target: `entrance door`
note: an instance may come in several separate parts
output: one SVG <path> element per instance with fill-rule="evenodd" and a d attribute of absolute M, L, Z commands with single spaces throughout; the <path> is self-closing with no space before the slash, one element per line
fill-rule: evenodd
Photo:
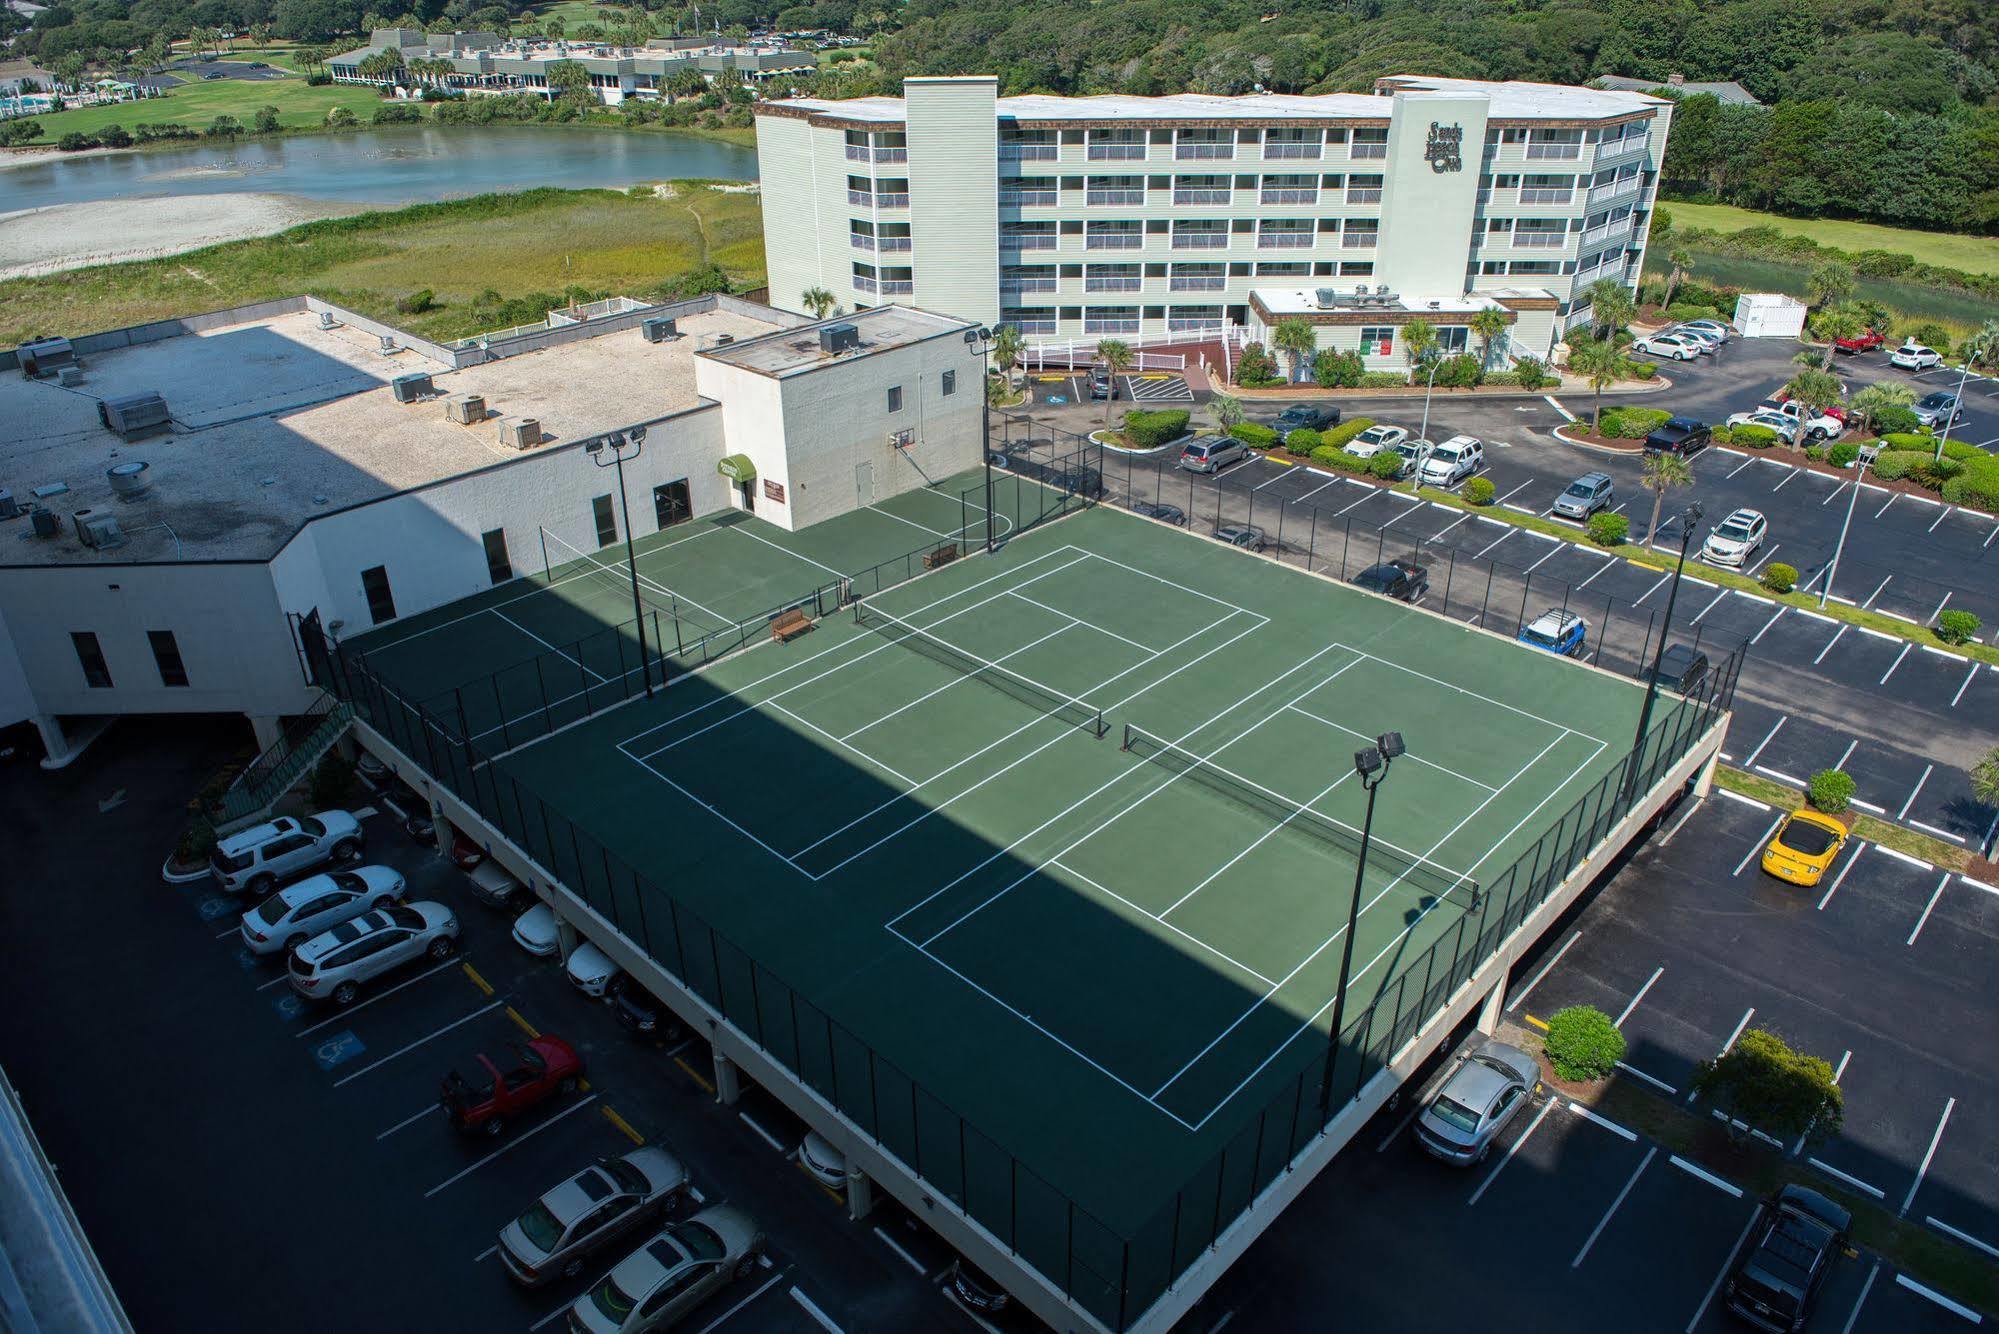
<path fill-rule="evenodd" d="M 754 512 L 755 490 L 755 481 L 743 481 L 737 485 L 740 496 L 742 509 L 747 512 Z"/>
<path fill-rule="evenodd" d="M 656 486 L 653 491 L 657 527 L 662 530 L 674 525 L 691 519 L 691 500 L 688 480 L 683 479 Z"/>
<path fill-rule="evenodd" d="M 864 507 L 872 504 L 875 497 L 872 462 L 863 462 L 856 465 L 855 475 L 857 506 Z"/>

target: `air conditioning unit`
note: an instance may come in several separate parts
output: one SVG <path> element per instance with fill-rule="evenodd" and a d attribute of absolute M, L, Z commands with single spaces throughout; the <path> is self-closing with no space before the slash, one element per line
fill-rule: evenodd
<path fill-rule="evenodd" d="M 106 549 L 122 545 L 125 539 L 117 519 L 109 514 L 101 514 L 91 509 L 77 510 L 73 515 L 73 523 L 77 538 L 84 546 L 94 549 Z"/>
<path fill-rule="evenodd" d="M 537 418 L 520 417 L 504 419 L 499 427 L 501 443 L 519 450 L 525 450 L 538 446 L 542 440 L 541 429 Z"/>
<path fill-rule="evenodd" d="M 735 340 L 735 335 L 728 333 L 721 333 L 714 336 L 714 346 L 725 346 L 732 345 Z"/>
<path fill-rule="evenodd" d="M 915 430 L 908 428 L 891 432 L 888 437 L 888 443 L 891 447 L 901 449 L 909 448 L 915 441 Z"/>
<path fill-rule="evenodd" d="M 84 374 L 82 368 L 78 365 L 71 365 L 60 368 L 57 375 L 58 384 L 66 388 L 73 388 L 81 385 L 84 381 Z"/>
<path fill-rule="evenodd" d="M 60 531 L 59 518 L 54 512 L 36 505 L 29 512 L 33 534 L 37 538 L 45 539 L 57 537 Z"/>
<path fill-rule="evenodd" d="M 827 355 L 835 355 L 858 348 L 860 341 L 860 331 L 856 325 L 846 322 L 821 326 L 819 333 L 820 350 Z"/>
<path fill-rule="evenodd" d="M 472 394 L 461 394 L 451 397 L 446 404 L 446 413 L 449 420 L 462 425 L 480 424 L 486 419 L 487 409 L 483 396 Z"/>
<path fill-rule="evenodd" d="M 391 385 L 396 402 L 404 404 L 415 403 L 435 392 L 431 375 L 427 373 L 412 373 L 393 378 Z"/>
<path fill-rule="evenodd" d="M 10 489 L 0 487 L 0 520 L 6 520 L 18 517 L 21 512 L 20 508 L 16 502 Z"/>
<path fill-rule="evenodd" d="M 641 331 L 646 342 L 656 344 L 674 340 L 679 337 L 676 319 L 668 317 L 653 317 L 642 322 Z"/>
<path fill-rule="evenodd" d="M 32 379 L 46 378 L 55 375 L 64 367 L 78 365 L 79 360 L 69 339 L 61 337 L 50 337 L 23 344 L 17 350 L 18 363 L 25 376 Z"/>
<path fill-rule="evenodd" d="M 170 412 L 159 391 L 147 392 L 98 401 L 98 411 L 101 423 L 109 430 L 128 440 L 142 434 L 171 428 Z"/>
<path fill-rule="evenodd" d="M 1331 309 L 1337 306 L 1339 297 L 1337 291 L 1332 288 L 1318 288 L 1315 292 L 1315 302 L 1319 309 Z"/>

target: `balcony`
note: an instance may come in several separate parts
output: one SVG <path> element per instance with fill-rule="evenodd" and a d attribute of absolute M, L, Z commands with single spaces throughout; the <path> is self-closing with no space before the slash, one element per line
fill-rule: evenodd
<path fill-rule="evenodd" d="M 1598 144 L 1595 156 L 1598 163 L 1624 158 L 1649 148 L 1649 133 L 1633 136 L 1628 136 L 1618 140 Z"/>
<path fill-rule="evenodd" d="M 1518 192 L 1518 202 L 1523 205 L 1566 205 L 1573 202 L 1574 193 L 1572 189 L 1545 187 L 1522 187 Z"/>
<path fill-rule="evenodd" d="M 1205 275 L 1201 276 L 1177 276 L 1169 277 L 1168 290 L 1173 292 L 1192 291 L 1220 291 L 1225 289 L 1226 277 L 1221 275 Z"/>
<path fill-rule="evenodd" d="M 1531 161 L 1556 160 L 1574 161 L 1580 159 L 1582 146 L 1578 143 L 1530 143 L 1526 146 L 1524 158 Z"/>
<path fill-rule="evenodd" d="M 1355 230 L 1349 229 L 1341 234 L 1341 247 L 1347 249 L 1371 248 L 1378 244 L 1378 230 Z"/>
<path fill-rule="evenodd" d="M 1318 200 L 1318 190 L 1311 188 L 1265 188 L 1260 191 L 1259 202 L 1266 205 L 1299 204 L 1307 205 L 1316 204 Z"/>
<path fill-rule="evenodd" d="M 1009 278 L 1003 277 L 999 284 L 999 290 L 1003 293 L 1055 293 L 1058 289 L 1058 281 L 1055 277 Z"/>
<path fill-rule="evenodd" d="M 909 204 L 909 193 L 904 192 L 884 193 L 877 192 L 874 196 L 874 206 L 878 208 L 906 208 Z"/>
<path fill-rule="evenodd" d="M 1172 332 L 1187 332 L 1220 329 L 1225 321 L 1220 315 L 1205 317 L 1169 317 L 1167 323 L 1168 330 Z"/>
<path fill-rule="evenodd" d="M 1087 146 L 1087 159 L 1095 161 L 1130 160 L 1144 160 L 1147 146 L 1143 143 L 1092 143 Z"/>
<path fill-rule="evenodd" d="M 1387 146 L 1385 142 L 1355 142 L 1350 145 L 1349 156 L 1355 160 L 1381 160 L 1386 158 Z"/>
<path fill-rule="evenodd" d="M 1194 142 L 1175 144 L 1175 157 L 1179 160 L 1221 160 L 1234 159 L 1235 145 L 1231 143 Z"/>
<path fill-rule="evenodd" d="M 1261 232 L 1257 238 L 1257 248 L 1306 248 L 1312 244 L 1314 237 L 1313 232 L 1303 231 Z"/>
<path fill-rule="evenodd" d="M 1051 189 L 1045 190 L 1035 189 L 1033 190 L 1003 190 L 999 192 L 998 201 L 1002 207 L 1041 206 L 1052 206 L 1058 202 L 1058 191 Z"/>
<path fill-rule="evenodd" d="M 848 144 L 845 149 L 845 157 L 849 160 L 867 162 L 903 162 L 907 160 L 907 148 L 869 148 L 869 146 Z"/>
<path fill-rule="evenodd" d="M 1566 245 L 1569 236 L 1564 232 L 1516 231 L 1511 236 L 1511 244 L 1517 248 L 1559 249 Z"/>
<path fill-rule="evenodd" d="M 1140 248 L 1143 242 L 1143 235 L 1139 233 L 1109 233 L 1105 234 L 1090 234 L 1085 236 L 1085 248 L 1093 250 L 1124 250 Z"/>
<path fill-rule="evenodd" d="M 1227 188 L 1203 187 L 1201 188 L 1176 188 L 1171 196 L 1174 205 L 1227 205 L 1231 198 L 1231 190 Z"/>
<path fill-rule="evenodd" d="M 873 252 L 877 249 L 877 238 L 869 235 L 858 233 L 850 233 L 850 245 L 854 248 Z"/>
<path fill-rule="evenodd" d="M 1053 335 L 1057 333 L 1057 320 L 1050 318 L 1007 318 L 1003 311 L 1001 323 L 1013 325 L 1023 335 Z"/>
<path fill-rule="evenodd" d="M 1264 143 L 1263 156 L 1266 160 L 1316 160 L 1322 157 L 1322 145 L 1318 143 L 1288 142 L 1268 142 Z"/>
<path fill-rule="evenodd" d="M 912 248 L 912 238 L 907 236 L 885 236 L 877 238 L 877 247 L 879 251 L 887 253 L 900 252 L 909 252 Z"/>
<path fill-rule="evenodd" d="M 1000 247 L 1004 249 L 1027 250 L 1051 250 L 1057 247 L 1057 236 L 1053 233 L 1003 233 L 1000 238 Z"/>
<path fill-rule="evenodd" d="M 1016 144 L 1001 144 L 998 151 L 998 158 L 1002 161 L 1052 161 L 1058 157 L 1058 145 L 1051 143 L 1018 143 Z"/>
<path fill-rule="evenodd" d="M 864 292 L 872 294 L 877 292 L 879 286 L 876 279 L 857 275 L 852 278 L 852 284 L 856 291 Z"/>
<path fill-rule="evenodd" d="M 1085 277 L 1084 290 L 1088 292 L 1137 292 L 1141 290 L 1142 278 L 1135 276 L 1121 277 Z"/>
<path fill-rule="evenodd" d="M 1622 220 L 1586 230 L 1581 237 L 1581 245 L 1586 246 L 1597 244 L 1616 236 L 1622 236 L 1630 231 L 1630 220 L 1627 218 Z"/>
<path fill-rule="evenodd" d="M 1140 321 L 1136 318 L 1086 318 L 1083 323 L 1083 332 L 1087 335 L 1137 335 L 1140 330 Z"/>
<path fill-rule="evenodd" d="M 845 156 L 847 160 L 867 162 L 871 160 L 869 147 L 862 145 L 848 144 L 845 148 Z"/>
<path fill-rule="evenodd" d="M 1635 196 L 1640 190 L 1640 181 L 1634 177 L 1629 180 L 1592 188 L 1588 191 L 1587 202 L 1590 207 L 1602 206 L 1629 197 Z"/>
<path fill-rule="evenodd" d="M 1171 238 L 1171 249 L 1215 249 L 1226 248 L 1229 238 L 1227 233 L 1174 233 Z"/>
<path fill-rule="evenodd" d="M 1382 198 L 1382 189 L 1378 187 L 1372 188 L 1349 188 L 1345 194 L 1345 202 L 1349 204 L 1367 205 L 1380 203 Z"/>
<path fill-rule="evenodd" d="M 1142 205 L 1145 201 L 1144 189 L 1121 188 L 1117 189 L 1086 190 L 1086 204 L 1093 206 L 1111 206 Z"/>
<path fill-rule="evenodd" d="M 882 295 L 908 295 L 913 294 L 914 286 L 913 280 L 883 280 L 878 287 Z"/>
<path fill-rule="evenodd" d="M 875 201 L 875 195 L 870 192 L 850 188 L 847 192 L 847 199 L 850 204 L 862 207 L 873 208 Z"/>

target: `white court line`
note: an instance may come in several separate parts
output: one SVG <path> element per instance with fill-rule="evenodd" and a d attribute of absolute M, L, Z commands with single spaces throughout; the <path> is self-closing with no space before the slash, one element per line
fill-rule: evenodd
<path fill-rule="evenodd" d="M 1164 910 L 1166 915 L 1173 912 L 1290 824 L 1292 820 L 1314 806 L 1355 774 L 1355 770 L 1348 768 L 1311 798 L 1298 806 L 1188 890 Z"/>
<path fill-rule="evenodd" d="M 1051 861 L 1045 865 L 1070 875 L 1102 893 L 1144 915 L 1194 945 L 1267 986 L 1277 985 L 1256 970 L 1217 949 L 1198 937 L 1165 920 L 1164 916 L 1147 909 L 1104 886 L 1093 878 L 1060 861 Z"/>
<path fill-rule="evenodd" d="M 851 738 L 882 724 L 959 685 L 973 683 L 974 675 L 954 674 L 949 681 L 909 700 L 896 708 L 856 727 L 838 739 L 843 744 Z M 1088 624 L 1058 611 L 1057 615 L 1064 615 L 1066 623 L 1032 641 L 1012 649 L 1006 654 L 989 660 L 991 665 L 998 666 L 1070 630 Z M 1036 602 L 1034 605 L 1050 611 L 1054 610 Z"/>
<path fill-rule="evenodd" d="M 1156 657 L 1160 650 L 1126 637 L 1092 621 L 1084 620 L 1034 599 L 1010 590 L 1007 595 L 1051 613 L 1063 617 L 1074 625 L 1082 626 L 1115 639 Z"/>
<path fill-rule="evenodd" d="M 1822 663 L 1825 657 L 1843 636 L 1849 627 L 1846 623 L 1841 623 L 1833 638 L 1824 646 L 1814 660 L 1814 665 Z"/>
<path fill-rule="evenodd" d="M 1333 721 L 1294 703 L 1284 705 L 1284 710 L 1297 713 L 1336 731 L 1365 740 L 1373 740 L 1367 734 Z M 1491 785 L 1438 764 L 1406 753 L 1402 758 L 1413 760 L 1418 764 L 1447 775 L 1488 792 L 1497 791 Z"/>
<path fill-rule="evenodd" d="M 1940 879 L 1916 924 L 1905 942 L 1908 947 L 1914 945 L 1943 891 L 1951 879 L 1951 873 L 1946 871 Z"/>
<path fill-rule="evenodd" d="M 1927 764 L 1922 774 L 1895 817 L 1898 821 L 1906 819 L 1908 813 L 1935 766 L 1933 762 Z"/>
<path fill-rule="evenodd" d="M 580 660 L 501 612 L 493 610 L 491 614 L 558 656 L 568 661 L 602 685 L 608 679 L 585 664 Z"/>
<path fill-rule="evenodd" d="M 1517 1009 L 1538 984 L 1553 968 L 1580 937 L 1581 931 L 1577 929 L 1541 967 L 1524 986 L 1505 1004 L 1508 1011 Z"/>
<path fill-rule="evenodd" d="M 1731 874 L 1732 878 L 1739 877 L 1749 862 L 1763 850 L 1786 817 L 1780 813 L 1759 840 L 1752 844 Z"/>
<path fill-rule="evenodd" d="M 334 1087 L 341 1087 L 441 1036 L 454 1030 L 502 1006 L 503 1002 L 496 1000 L 397 1049 L 334 1081 Z"/>
<path fill-rule="evenodd" d="M 1506 1152 L 1493 1167 L 1468 1200 L 1468 1206 L 1475 1206 L 1513 1158 L 1532 1136 L 1555 1105 L 1555 1099 L 1545 1103 L 1523 1132 L 1508 1148 Z"/>
<path fill-rule="evenodd" d="M 1649 1148 L 1623 1187 L 1593 1229 L 1572 1261 L 1571 1269 L 1579 1268 L 1596 1241 L 1636 1184 L 1639 1177 L 1659 1151 L 1655 1144 Z"/>
<path fill-rule="evenodd" d="M 1817 910 L 1823 911 L 1838 889 L 1848 873 L 1870 845 L 1863 841 L 1855 840 L 1854 849 L 1839 873 L 1834 879 L 1831 886 L 1817 904 Z"/>
<path fill-rule="evenodd" d="M 782 705 L 766 701 L 764 707 L 783 715 L 859 758 L 875 768 L 892 776 L 907 789 L 917 786 L 918 782 L 865 750 L 831 733 L 813 721 Z M 958 680 L 970 679 L 959 676 Z"/>
<path fill-rule="evenodd" d="M 1702 1319 L 1724 1280 L 1732 1269 L 1735 1259 L 1759 1215 L 1757 1211 L 1752 1211 L 1736 1241 L 1725 1257 L 1719 1269 L 1685 1328 L 1684 1334 L 1692 1334 Z"/>
<path fill-rule="evenodd" d="M 520 1134 L 503 1146 L 492 1151 L 426 1191 L 423 1198 L 432 1198 L 461 1179 L 585 1107 L 597 1101 L 599 1095 L 593 1092 L 559 1112 Z"/>
<path fill-rule="evenodd" d="M 1663 973 L 1663 966 L 1659 966 L 1633 996 L 1613 1022 L 1613 1026 L 1620 1029 L 1624 1023 Z"/>

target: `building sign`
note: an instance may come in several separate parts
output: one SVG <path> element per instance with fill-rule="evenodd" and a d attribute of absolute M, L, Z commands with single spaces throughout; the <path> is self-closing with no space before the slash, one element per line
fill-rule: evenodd
<path fill-rule="evenodd" d="M 1425 157 L 1435 173 L 1456 172 L 1462 169 L 1461 152 L 1463 127 L 1455 124 L 1447 126 L 1432 121 L 1429 128 Z"/>
<path fill-rule="evenodd" d="M 785 485 L 769 479 L 763 479 L 763 490 L 767 499 L 779 504 L 785 504 Z"/>

